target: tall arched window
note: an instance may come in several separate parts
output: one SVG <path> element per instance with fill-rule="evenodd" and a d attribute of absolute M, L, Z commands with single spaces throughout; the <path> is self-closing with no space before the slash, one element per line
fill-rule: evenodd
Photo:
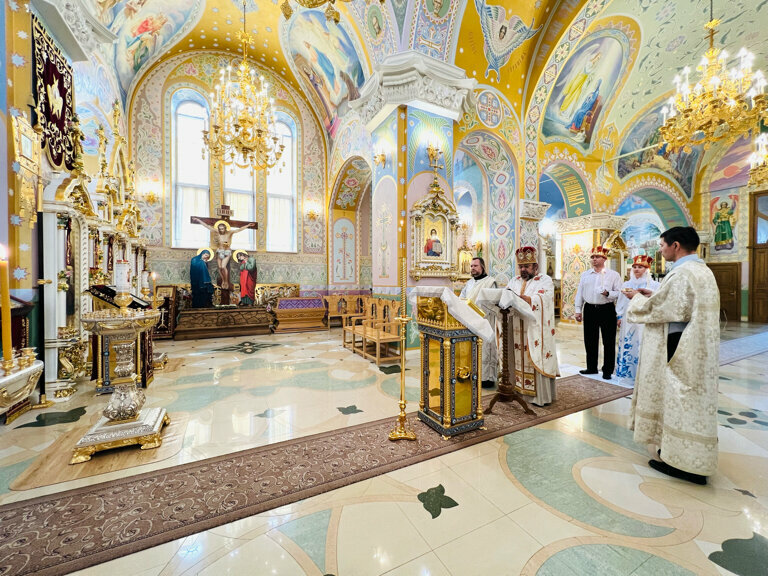
<path fill-rule="evenodd" d="M 253 173 L 250 168 L 239 168 L 232 164 L 224 168 L 224 203 L 228 205 L 232 211 L 234 220 L 255 221 L 255 194 Z M 250 229 L 233 235 L 232 240 L 232 249 L 256 250 L 254 230 Z"/>
<path fill-rule="evenodd" d="M 172 245 L 176 247 L 195 248 L 208 245 L 210 240 L 209 231 L 202 226 L 189 224 L 191 216 L 206 217 L 210 216 L 210 192 L 208 155 L 204 153 L 203 130 L 208 117 L 208 112 L 203 99 L 197 92 L 185 89 L 175 93 L 172 101 L 173 113 L 173 208 L 174 212 Z"/>
<path fill-rule="evenodd" d="M 279 113 L 276 128 L 277 135 L 281 142 L 285 146 L 279 163 L 268 172 L 266 181 L 267 191 L 267 223 L 266 246 L 267 251 L 284 252 L 297 252 L 297 221 L 296 211 L 297 187 L 296 166 L 297 162 L 295 125 L 292 119 L 286 115 Z"/>

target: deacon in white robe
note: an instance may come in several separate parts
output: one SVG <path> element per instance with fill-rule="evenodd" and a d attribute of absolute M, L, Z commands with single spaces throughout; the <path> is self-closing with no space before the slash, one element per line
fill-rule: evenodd
<path fill-rule="evenodd" d="M 535 247 L 522 247 L 515 252 L 521 275 L 512 279 L 507 287 L 529 304 L 537 322 L 523 321 L 518 318 L 510 318 L 514 335 L 514 346 L 510 348 L 514 355 L 515 385 L 520 393 L 534 397 L 532 403 L 541 406 L 556 401 L 556 387 L 555 380 L 559 373 L 556 349 L 556 336 L 554 312 L 554 283 L 548 275 L 539 273 Z"/>
<path fill-rule="evenodd" d="M 497 288 L 495 278 L 487 275 L 484 260 L 478 257 L 471 260 L 470 271 L 472 276 L 465 285 L 460 294 L 460 298 L 468 300 L 475 303 L 482 289 Z M 492 388 L 497 380 L 498 365 L 497 342 L 484 340 L 482 350 L 482 386 L 486 388 Z M 494 334 L 496 333 L 495 316 L 488 314 L 486 318 L 490 324 Z"/>
<path fill-rule="evenodd" d="M 649 465 L 663 473 L 699 484 L 706 484 L 706 477 L 716 471 L 718 446 L 717 425 L 719 357 L 719 291 L 712 272 L 695 254 L 700 239 L 692 227 L 675 227 L 661 234 L 661 252 L 668 263 L 667 272 L 657 292 L 646 298 L 645 289 L 632 298 L 625 317 L 631 322 L 645 325 L 633 397 L 631 420 L 635 441 L 659 448 L 660 461 L 650 460 Z"/>

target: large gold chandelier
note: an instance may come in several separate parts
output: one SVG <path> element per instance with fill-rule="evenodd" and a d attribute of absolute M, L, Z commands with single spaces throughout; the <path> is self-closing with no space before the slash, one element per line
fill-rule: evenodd
<path fill-rule="evenodd" d="M 689 153 L 692 146 L 701 145 L 705 148 L 716 142 L 732 143 L 751 130 L 759 130 L 760 121 L 768 116 L 768 103 L 763 92 L 767 81 L 760 70 L 752 71 L 754 55 L 743 48 L 736 54 L 737 64 L 729 69 L 727 65 L 728 53 L 714 46 L 714 37 L 719 21 L 712 16 L 712 0 L 710 0 L 710 20 L 704 27 L 708 31 L 709 47 L 697 68 L 700 73 L 700 80 L 692 87 L 689 82 L 690 67 L 686 67 L 673 79 L 677 93 L 669 99 L 668 105 L 663 108 L 664 123 L 659 132 L 671 150 L 683 149 Z"/>
<path fill-rule="evenodd" d="M 269 95 L 269 83 L 248 64 L 248 47 L 254 40 L 246 31 L 246 4 L 243 0 L 243 30 L 237 33 L 242 45 L 243 59 L 232 75 L 232 65 L 221 68 L 219 81 L 211 94 L 212 106 L 210 118 L 210 130 L 203 131 L 205 145 L 212 156 L 227 165 L 233 164 L 240 168 L 259 170 L 269 169 L 276 165 L 282 154 L 285 145 L 278 142 L 275 129 L 276 117 L 273 98 Z"/>

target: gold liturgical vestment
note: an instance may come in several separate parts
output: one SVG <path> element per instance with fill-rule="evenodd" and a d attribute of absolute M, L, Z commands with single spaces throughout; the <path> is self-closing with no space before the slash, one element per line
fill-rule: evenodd
<path fill-rule="evenodd" d="M 708 476 L 715 472 L 717 465 L 717 404 L 719 364 L 719 293 L 713 274 L 701 260 L 685 262 L 676 267 L 664 278 L 658 291 L 649 298 L 637 294 L 631 301 L 627 311 L 629 322 L 645 324 L 632 404 L 631 419 L 635 442 L 660 446 L 663 460 L 672 466 L 691 473 Z M 670 322 L 687 322 L 674 356 L 667 363 L 666 344 Z"/>
<path fill-rule="evenodd" d="M 534 396 L 533 403 L 539 405 L 551 403 L 556 399 L 555 379 L 559 374 L 556 346 L 554 311 L 554 285 L 551 278 L 545 274 L 539 274 L 526 282 L 519 275 L 510 281 L 507 288 L 521 296 L 531 297 L 531 308 L 533 315 L 537 318 L 537 322 L 524 322 L 522 332 L 519 318 L 511 319 L 514 331 L 515 386 L 523 394 Z M 524 341 L 524 348 L 518 345 Z"/>

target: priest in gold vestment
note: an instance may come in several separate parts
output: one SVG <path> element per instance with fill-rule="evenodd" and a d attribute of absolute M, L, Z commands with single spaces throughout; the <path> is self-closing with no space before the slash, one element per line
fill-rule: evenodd
<path fill-rule="evenodd" d="M 649 465 L 660 472 L 698 484 L 706 484 L 706 478 L 716 471 L 718 442 L 717 427 L 719 356 L 719 291 L 712 272 L 696 253 L 700 238 L 692 227 L 675 227 L 663 233 L 660 240 L 661 253 L 668 262 L 667 273 L 658 290 L 649 297 L 641 290 L 632 299 L 627 310 L 627 319 L 631 322 L 645 325 L 641 346 L 631 416 L 635 442 L 649 445 L 661 460 L 650 460 Z"/>
<path fill-rule="evenodd" d="M 467 282 L 460 294 L 460 298 L 468 300 L 475 303 L 482 289 L 496 288 L 495 278 L 487 275 L 484 259 L 477 256 L 471 260 L 470 271 L 472 277 Z M 492 388 L 497 380 L 498 368 L 497 342 L 493 341 L 484 341 L 482 349 L 482 387 L 487 388 Z M 490 324 L 492 330 L 496 335 L 495 316 L 488 314 L 486 318 Z"/>
<path fill-rule="evenodd" d="M 528 303 L 537 322 L 524 321 L 522 327 L 519 318 L 511 319 L 514 332 L 515 386 L 522 394 L 534 396 L 532 403 L 541 406 L 556 401 L 556 389 L 555 380 L 559 373 L 556 349 L 554 309 L 554 285 L 552 280 L 547 274 L 539 273 L 536 247 L 525 246 L 515 251 L 520 274 L 509 282 L 507 289 L 512 291 Z M 524 342 L 524 346 L 519 345 Z"/>

